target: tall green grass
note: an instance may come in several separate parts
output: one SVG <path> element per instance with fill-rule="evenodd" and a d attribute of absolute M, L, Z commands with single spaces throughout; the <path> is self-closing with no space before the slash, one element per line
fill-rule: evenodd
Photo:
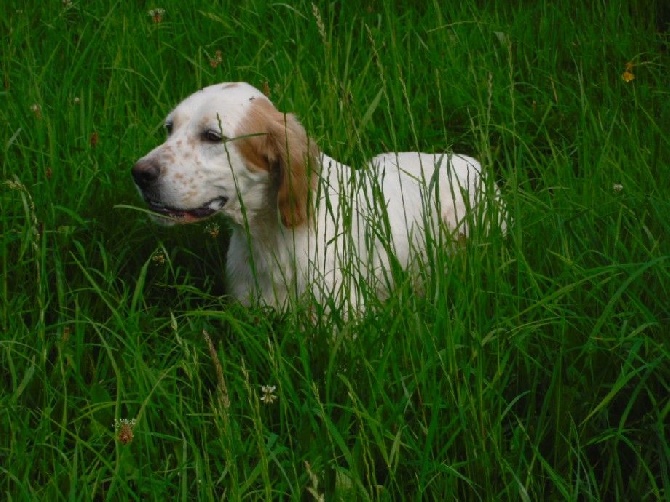
<path fill-rule="evenodd" d="M 151 3 L 75 2 L 6 2 L 2 8 L 1 72 L 0 281 L 0 491 L 7 500 L 263 499 L 394 500 L 399 499 L 656 500 L 669 498 L 670 326 L 670 184 L 668 35 L 655 29 L 654 10 L 642 2 L 408 2 L 275 3 L 263 2 Z M 420 271 L 425 291 L 418 295 L 410 273 L 394 271 L 398 286 L 386 301 L 374 303 L 360 319 L 297 309 L 287 312 L 243 308 L 226 300 L 222 276 L 225 252 L 225 225 L 160 229 L 126 206 L 142 206 L 128 173 L 134 161 L 162 140 L 162 119 L 170 108 L 201 85 L 242 79 L 267 90 L 280 110 L 296 112 L 323 150 L 356 167 L 373 154 L 388 150 L 454 151 L 476 155 L 499 180 L 512 222 L 506 236 L 474 234 L 466 246 L 452 254 L 437 246 Z M 165 9 L 159 24 L 147 12 L 154 7 Z"/>

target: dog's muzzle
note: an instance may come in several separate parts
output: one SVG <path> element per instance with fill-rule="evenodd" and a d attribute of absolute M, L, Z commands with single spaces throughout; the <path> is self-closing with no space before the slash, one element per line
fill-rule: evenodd
<path fill-rule="evenodd" d="M 221 210 L 227 202 L 229 198 L 223 196 L 212 199 L 201 206 L 193 208 L 181 208 L 168 206 L 162 203 L 160 195 L 156 189 L 156 184 L 162 172 L 161 166 L 155 161 L 148 159 L 141 159 L 133 166 L 131 173 L 134 181 L 150 209 L 155 213 L 159 222 L 167 224 L 174 223 L 186 223 L 195 222 L 209 217 Z"/>

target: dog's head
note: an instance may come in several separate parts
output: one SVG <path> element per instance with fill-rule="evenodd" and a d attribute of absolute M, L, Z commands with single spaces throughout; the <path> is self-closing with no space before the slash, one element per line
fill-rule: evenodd
<path fill-rule="evenodd" d="M 310 191 L 317 179 L 318 151 L 295 116 L 279 112 L 260 91 L 245 83 L 228 83 L 210 86 L 188 97 L 167 116 L 165 123 L 168 139 L 141 159 L 132 167 L 132 176 L 145 201 L 157 215 L 157 220 L 165 224 L 195 222 L 220 212 L 239 225 L 257 218 L 279 218 L 285 227 L 298 227 L 308 220 Z"/>

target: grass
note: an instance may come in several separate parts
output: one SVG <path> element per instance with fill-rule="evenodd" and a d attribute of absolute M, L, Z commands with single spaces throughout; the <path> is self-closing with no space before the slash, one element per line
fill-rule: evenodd
<path fill-rule="evenodd" d="M 166 0 L 160 3 L 70 2 L 6 2 L 2 9 L 0 244 L 0 492 L 9 500 L 269 499 L 388 500 L 404 499 L 657 500 L 670 498 L 670 369 L 667 337 L 670 332 L 670 137 L 668 34 L 658 30 L 653 8 L 643 2 L 463 2 L 448 6 L 442 2 L 274 3 L 259 1 L 194 4 Z M 226 225 L 160 229 L 147 221 L 129 176 L 130 165 L 162 140 L 162 118 L 173 105 L 202 85 L 241 79 L 268 90 L 279 109 L 296 112 L 323 150 L 352 165 L 385 150 L 455 151 L 475 155 L 498 177 L 513 223 L 506 237 L 474 234 L 466 247 L 452 255 L 438 248 L 418 272 L 426 279 L 425 295 L 416 295 L 408 276 L 398 271 L 398 289 L 359 319 L 243 308 L 226 300 L 222 278 Z M 155 6 L 165 9 L 159 24 L 146 12 Z"/>

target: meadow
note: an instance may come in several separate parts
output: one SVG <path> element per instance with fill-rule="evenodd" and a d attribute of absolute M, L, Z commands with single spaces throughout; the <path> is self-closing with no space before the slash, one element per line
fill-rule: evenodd
<path fill-rule="evenodd" d="M 14 500 L 670 500 L 670 37 L 657 20 L 660 1 L 461 1 L 266 2 L 262 0 L 196 2 L 31 1 L 2 3 L 0 58 L 0 499 Z M 226 221 L 167 228 L 151 224 L 129 174 L 132 164 L 164 139 L 163 118 L 181 99 L 207 84 L 242 80 L 264 90 L 280 110 L 294 112 L 326 153 L 355 167 L 382 150 L 454 151 L 476 156 L 498 182 L 511 219 L 507 234 L 475 232 L 460 249 L 437 246 L 419 272 L 426 284 L 417 292 L 408 273 L 396 271 L 398 285 L 387 300 L 368 299 L 368 310 L 358 318 L 300 308 L 284 311 L 242 307 L 226 298 L 223 277 L 227 232 Z"/>

